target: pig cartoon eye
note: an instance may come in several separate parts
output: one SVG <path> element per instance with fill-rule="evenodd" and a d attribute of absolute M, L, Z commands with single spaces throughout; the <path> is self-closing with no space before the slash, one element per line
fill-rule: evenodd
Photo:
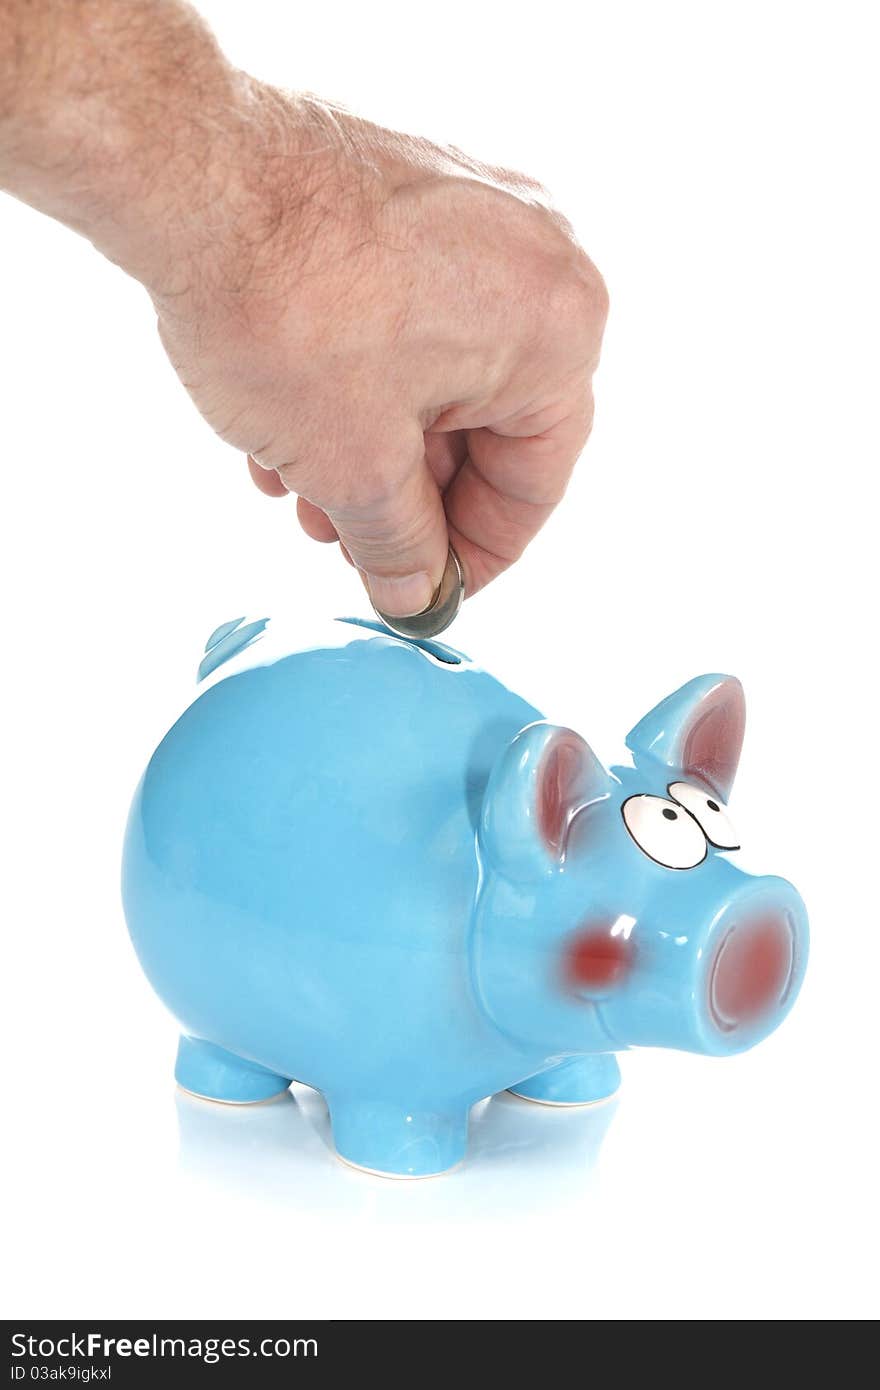
<path fill-rule="evenodd" d="M 689 812 L 696 819 L 710 843 L 717 848 L 732 850 L 740 848 L 739 838 L 728 816 L 726 808 L 716 797 L 691 784 L 681 782 L 671 784 L 668 788 L 669 795 Z"/>
<path fill-rule="evenodd" d="M 696 820 L 683 806 L 659 796 L 645 794 L 630 797 L 623 803 L 622 814 L 628 832 L 639 848 L 650 858 L 664 867 L 681 870 L 692 868 L 703 862 L 708 852 L 706 836 Z"/>

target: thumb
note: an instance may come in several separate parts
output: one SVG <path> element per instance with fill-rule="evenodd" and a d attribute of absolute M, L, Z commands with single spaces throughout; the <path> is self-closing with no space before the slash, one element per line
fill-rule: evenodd
<path fill-rule="evenodd" d="M 391 478 L 379 475 L 372 496 L 369 488 L 352 504 L 328 510 L 340 540 L 364 578 L 374 607 L 390 616 L 401 617 L 423 612 L 431 604 L 442 577 L 447 559 L 449 540 L 442 498 L 426 462 L 420 436 L 421 456 Z"/>

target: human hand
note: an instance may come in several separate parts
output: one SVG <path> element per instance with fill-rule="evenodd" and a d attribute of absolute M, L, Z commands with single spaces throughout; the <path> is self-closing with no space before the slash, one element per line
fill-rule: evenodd
<path fill-rule="evenodd" d="M 453 541 L 471 595 L 517 558 L 559 500 L 591 426 L 592 388 L 606 312 L 605 284 L 538 186 L 517 175 L 480 166 L 459 153 L 379 128 L 311 98 L 290 96 L 256 82 L 227 63 L 197 13 L 181 0 L 85 0 L 73 7 L 48 0 L 0 0 L 0 185 L 80 231 L 146 286 L 156 307 L 162 341 L 197 407 L 221 437 L 250 456 L 253 477 L 268 494 L 297 493 L 300 524 L 316 540 L 338 540 L 367 581 L 376 606 L 394 616 L 420 611 L 430 603 Z"/>
<path fill-rule="evenodd" d="M 247 454 L 254 481 L 269 496 L 297 493 L 299 522 L 312 539 L 339 542 L 366 579 L 376 607 L 395 616 L 421 611 L 430 603 L 453 542 L 471 595 L 516 560 L 560 499 L 593 420 L 592 388 L 607 308 L 603 280 L 537 186 L 507 172 L 482 168 L 455 152 L 383 130 L 334 108 L 259 90 L 260 153 L 250 168 L 248 194 L 210 205 L 211 249 L 187 253 L 187 290 L 155 297 L 163 343 L 199 409 L 221 437 Z"/>

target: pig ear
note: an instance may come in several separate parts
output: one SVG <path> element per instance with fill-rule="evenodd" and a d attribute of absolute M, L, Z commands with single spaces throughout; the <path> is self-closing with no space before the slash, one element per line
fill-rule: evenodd
<path fill-rule="evenodd" d="M 656 759 L 686 779 L 696 778 L 726 801 L 732 788 L 740 756 L 745 726 L 745 702 L 741 683 L 732 676 L 712 674 L 695 678 L 662 701 L 631 730 L 625 742 L 636 758 L 645 757 Z"/>
<path fill-rule="evenodd" d="M 570 825 L 577 811 L 609 794 L 613 781 L 583 738 L 571 730 L 541 722 L 525 727 L 497 759 L 486 788 L 480 830 L 480 845 L 495 867 L 511 879 L 527 879 L 550 873 L 564 862 Z"/>

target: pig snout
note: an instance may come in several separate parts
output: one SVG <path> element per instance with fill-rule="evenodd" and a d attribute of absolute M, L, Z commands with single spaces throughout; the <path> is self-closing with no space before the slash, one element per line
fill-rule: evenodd
<path fill-rule="evenodd" d="M 808 927 L 805 906 L 795 889 L 783 879 L 759 881 L 759 886 L 734 895 L 712 928 L 701 956 L 708 961 L 700 982 L 707 1023 L 722 1044 L 706 1050 L 740 1050 L 763 1039 L 779 1025 L 791 1008 L 803 977 L 808 945 Z"/>
<path fill-rule="evenodd" d="M 753 879 L 747 885 L 728 892 L 716 909 L 689 926 L 664 921 L 646 930 L 635 950 L 633 971 L 617 997 L 611 995 L 600 1005 L 605 1023 L 614 1036 L 631 1045 L 675 1047 L 706 1054 L 722 1055 L 743 1051 L 764 1039 L 779 1026 L 793 1005 L 803 977 L 808 949 L 807 913 L 798 892 L 785 879 Z"/>
<path fill-rule="evenodd" d="M 795 929 L 788 913 L 780 912 L 751 918 L 728 930 L 716 951 L 709 976 L 709 1006 L 713 1021 L 722 1032 L 729 1033 L 742 1026 L 748 1026 L 784 1007 L 793 979 L 795 956 Z"/>

